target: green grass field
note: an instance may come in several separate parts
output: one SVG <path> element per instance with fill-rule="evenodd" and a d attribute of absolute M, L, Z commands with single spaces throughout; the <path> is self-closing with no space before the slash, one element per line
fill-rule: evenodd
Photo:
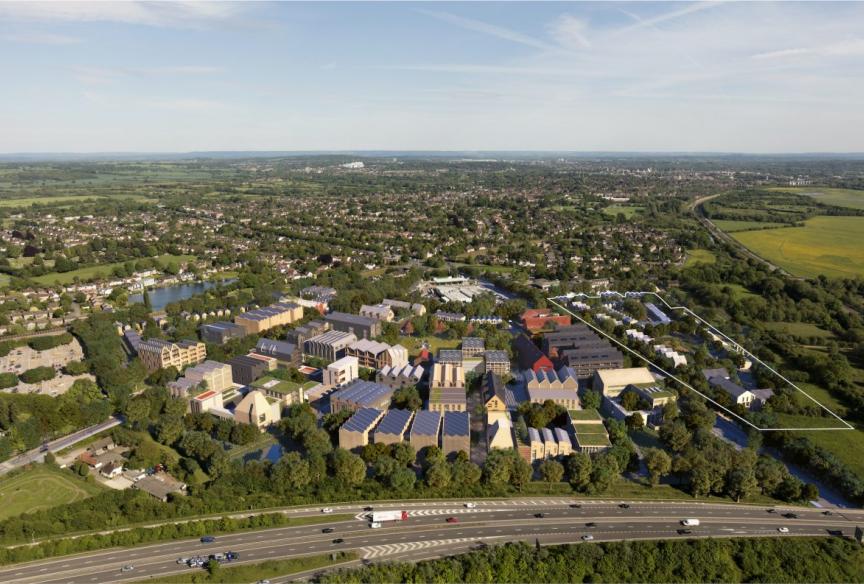
<path fill-rule="evenodd" d="M 813 277 L 823 274 L 830 277 L 852 277 L 864 275 L 864 247 L 861 243 L 864 232 L 864 217 L 818 216 L 807 220 L 805 226 L 733 233 L 733 237 L 757 254 L 795 275 Z"/>
<path fill-rule="evenodd" d="M 624 215 L 628 219 L 632 218 L 635 215 L 643 210 L 643 207 L 630 205 L 613 205 L 604 208 L 603 211 L 606 215 L 616 216 L 620 213 Z"/>
<path fill-rule="evenodd" d="M 711 251 L 703 249 L 694 249 L 689 251 L 683 267 L 689 267 L 701 264 L 712 264 L 716 263 L 716 256 Z"/>
<path fill-rule="evenodd" d="M 122 266 L 125 262 L 118 262 L 89 267 L 62 273 L 51 273 L 36 277 L 32 279 L 40 284 L 51 285 L 57 283 L 65 285 L 73 283 L 76 276 L 83 282 L 95 277 L 109 277 L 114 267 Z M 195 256 L 185 255 L 180 256 L 165 254 L 156 258 L 163 267 L 171 262 L 180 263 L 191 261 L 195 259 Z"/>
<path fill-rule="evenodd" d="M 418 354 L 423 340 L 428 341 L 431 351 L 435 356 L 440 349 L 457 349 L 461 343 L 461 339 L 446 339 L 431 335 L 428 335 L 424 338 L 401 336 L 399 338 L 399 343 L 407 349 L 410 356 L 412 357 Z"/>
<path fill-rule="evenodd" d="M 0 199 L 0 207 L 29 207 L 35 204 L 81 203 L 84 202 L 90 203 L 100 200 L 119 199 L 134 200 L 140 202 L 150 202 L 154 200 L 143 196 L 135 195 L 90 196 L 60 195 L 56 196 L 36 197 L 10 198 L 4 198 Z"/>
<path fill-rule="evenodd" d="M 728 233 L 743 231 L 758 230 L 773 228 L 783 227 L 785 224 L 779 223 L 752 221 L 724 220 L 716 220 L 712 222 L 721 230 Z"/>
<path fill-rule="evenodd" d="M 833 333 L 810 323 L 790 322 L 766 322 L 763 326 L 767 329 L 773 331 L 779 331 L 793 336 L 810 337 L 816 337 L 828 339 L 833 337 Z"/>
<path fill-rule="evenodd" d="M 810 186 L 805 187 L 781 187 L 770 189 L 771 190 L 786 192 L 810 196 L 819 202 L 837 206 L 859 209 L 864 209 L 864 191 L 858 190 L 833 188 Z"/>
<path fill-rule="evenodd" d="M 32 468 L 14 476 L 0 480 L 0 520 L 26 513 L 44 509 L 85 499 L 101 492 L 103 488 L 95 484 L 88 483 L 71 475 L 66 471 L 37 465 Z"/>
<path fill-rule="evenodd" d="M 864 448 L 864 432 L 860 429 L 841 431 L 823 431 L 803 432 L 799 434 L 806 437 L 815 444 L 824 448 L 833 454 L 846 465 L 858 476 L 864 478 L 864 458 L 860 454 Z M 782 414 L 778 414 L 778 418 L 792 427 L 800 416 L 794 416 Z M 821 418 L 827 421 L 829 418 Z"/>

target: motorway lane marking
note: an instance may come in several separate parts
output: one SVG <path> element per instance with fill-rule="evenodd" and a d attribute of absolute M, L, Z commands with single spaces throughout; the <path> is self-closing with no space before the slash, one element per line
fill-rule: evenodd
<path fill-rule="evenodd" d="M 475 541 L 478 538 L 454 538 L 452 539 L 430 540 L 406 543 L 386 544 L 361 548 L 362 555 L 362 559 L 370 559 L 400 553 L 404 553 L 441 546 Z"/>

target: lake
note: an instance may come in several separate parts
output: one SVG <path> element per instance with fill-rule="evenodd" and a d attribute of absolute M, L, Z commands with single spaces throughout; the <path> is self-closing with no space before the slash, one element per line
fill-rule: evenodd
<path fill-rule="evenodd" d="M 153 311 L 162 311 L 167 304 L 187 299 L 195 295 L 222 284 L 228 284 L 236 280 L 228 279 L 217 281 L 206 281 L 176 285 L 148 290 Z M 143 294 L 134 294 L 129 296 L 129 303 L 143 303 Z"/>

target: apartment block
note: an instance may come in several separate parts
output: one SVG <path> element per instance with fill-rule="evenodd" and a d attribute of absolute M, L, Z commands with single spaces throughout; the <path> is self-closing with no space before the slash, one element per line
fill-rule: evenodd
<path fill-rule="evenodd" d="M 247 334 L 245 329 L 237 324 L 225 321 L 220 321 L 200 326 L 200 331 L 201 337 L 204 342 L 213 344 L 222 345 L 230 340 L 244 337 Z"/>
<path fill-rule="evenodd" d="M 207 360 L 200 364 L 186 369 L 183 376 L 175 381 L 167 383 L 167 387 L 173 396 L 177 398 L 183 398 L 202 391 L 211 390 L 220 393 L 233 386 L 231 365 L 209 360 Z"/>
<path fill-rule="evenodd" d="M 303 308 L 297 304 L 293 303 L 277 303 L 266 307 L 249 311 L 235 316 L 234 320 L 236 324 L 244 328 L 248 334 L 259 334 L 274 327 L 288 325 L 303 319 Z"/>
<path fill-rule="evenodd" d="M 362 305 L 359 312 L 360 316 L 366 317 L 385 322 L 392 322 L 395 317 L 392 307 L 389 305 L 381 303 L 383 304 L 371 305 Z"/>
<path fill-rule="evenodd" d="M 484 368 L 484 372 L 492 372 L 502 377 L 508 375 L 511 370 L 511 365 L 508 353 L 503 350 L 488 350 L 483 352 Z"/>
<path fill-rule="evenodd" d="M 386 366 L 397 367 L 408 364 L 408 354 L 407 349 L 400 345 L 393 345 L 364 338 L 356 341 L 346 348 L 346 355 L 352 356 L 357 358 L 361 367 L 375 369 L 380 369 Z"/>
<path fill-rule="evenodd" d="M 382 322 L 374 318 L 340 312 L 333 312 L 325 316 L 325 320 L 333 330 L 355 334 L 357 338 L 370 339 L 380 336 L 382 329 Z"/>
<path fill-rule="evenodd" d="M 336 330 L 331 330 L 320 335 L 311 338 L 305 341 L 304 346 L 304 353 L 309 356 L 321 359 L 330 362 L 335 361 L 346 355 L 346 351 L 349 345 L 355 342 L 357 338 L 355 334 Z"/>
<path fill-rule="evenodd" d="M 179 370 L 184 367 L 202 362 L 206 357 L 206 347 L 204 343 L 193 341 L 182 341 L 173 343 L 159 339 L 150 339 L 139 342 L 138 354 L 146 370 L 151 373 L 163 368 L 173 366 Z"/>
<path fill-rule="evenodd" d="M 323 380 L 324 384 L 332 387 L 340 387 L 345 385 L 358 378 L 359 374 L 359 367 L 358 358 L 351 356 L 346 356 L 330 364 L 323 371 Z"/>

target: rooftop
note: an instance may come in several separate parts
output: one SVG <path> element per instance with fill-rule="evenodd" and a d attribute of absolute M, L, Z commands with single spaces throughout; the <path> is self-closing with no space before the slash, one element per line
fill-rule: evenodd
<path fill-rule="evenodd" d="M 470 419 L 468 411 L 464 412 L 444 412 L 443 433 L 446 436 L 469 436 L 470 432 Z"/>
<path fill-rule="evenodd" d="M 368 432 L 375 424 L 383 412 L 377 409 L 369 408 L 361 408 L 354 413 L 343 425 L 341 429 L 348 431 L 359 432 Z"/>
<path fill-rule="evenodd" d="M 331 400 L 335 399 L 343 401 L 348 401 L 362 406 L 374 404 L 385 398 L 389 399 L 392 395 L 394 390 L 384 385 L 369 381 L 358 379 L 331 394 Z"/>
<path fill-rule="evenodd" d="M 401 435 L 407 430 L 408 424 L 412 417 L 413 412 L 409 410 L 395 409 L 387 411 L 376 430 L 376 433 L 386 434 Z"/>
<path fill-rule="evenodd" d="M 426 410 L 422 410 L 416 412 L 411 430 L 412 434 L 428 436 L 435 435 L 439 432 L 441 421 L 441 413 Z"/>

